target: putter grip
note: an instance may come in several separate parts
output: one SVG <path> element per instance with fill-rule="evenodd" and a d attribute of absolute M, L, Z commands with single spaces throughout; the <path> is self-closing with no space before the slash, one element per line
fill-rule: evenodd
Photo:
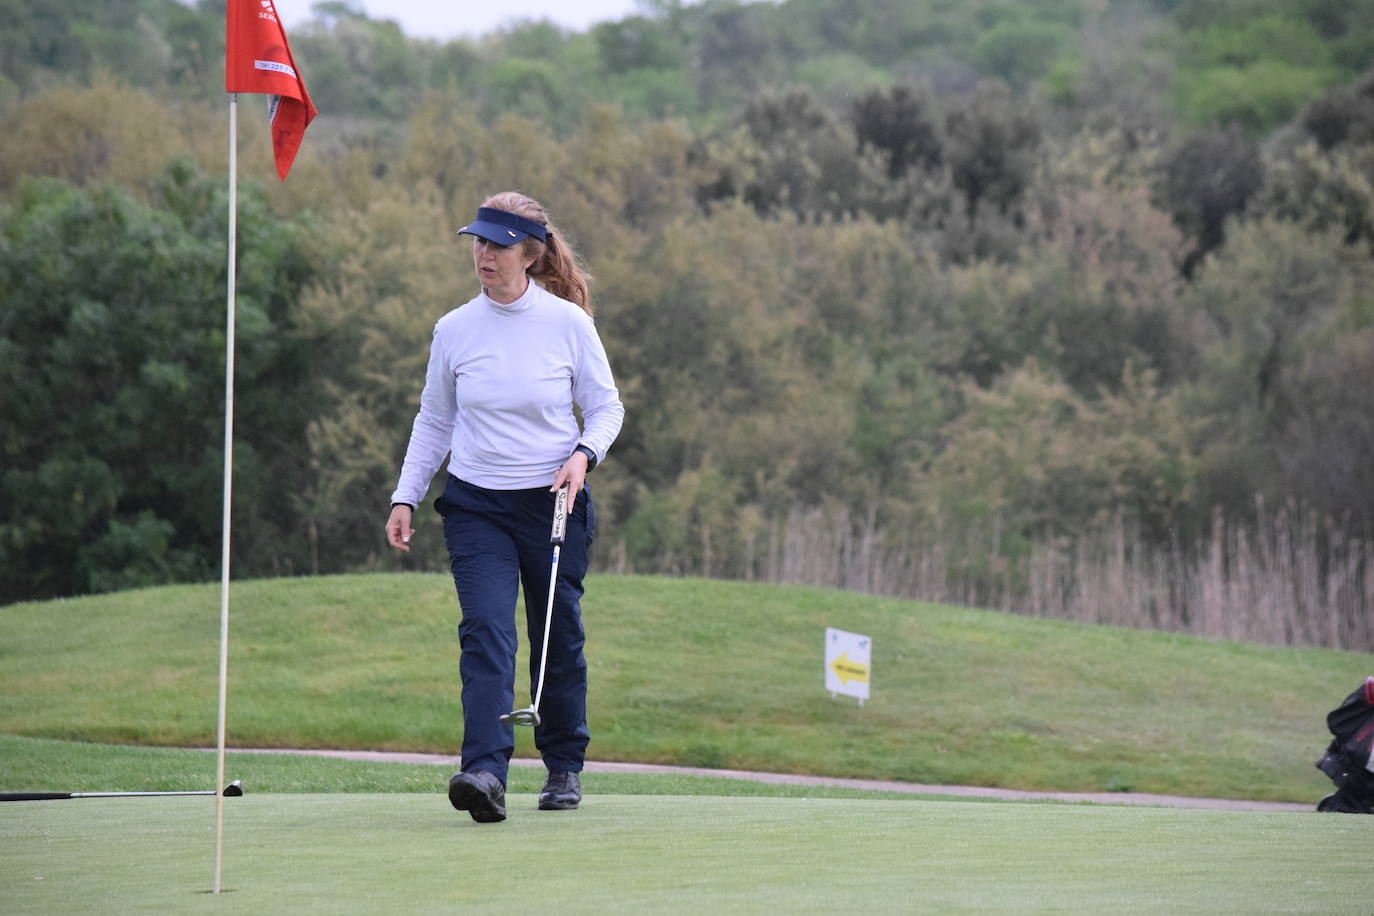
<path fill-rule="evenodd" d="M 565 485 L 556 492 L 555 505 L 550 544 L 555 545 L 562 545 L 565 539 L 566 523 L 568 508 L 568 498 L 569 486 Z"/>

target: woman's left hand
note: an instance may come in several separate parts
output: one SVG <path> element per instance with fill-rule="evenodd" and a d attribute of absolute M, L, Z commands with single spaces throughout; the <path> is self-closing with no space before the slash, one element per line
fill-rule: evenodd
<path fill-rule="evenodd" d="M 575 451 L 565 462 L 555 476 L 550 492 L 555 492 L 565 484 L 569 485 L 569 492 L 568 505 L 570 510 L 578 494 L 583 488 L 588 466 L 588 458 L 582 451 Z"/>

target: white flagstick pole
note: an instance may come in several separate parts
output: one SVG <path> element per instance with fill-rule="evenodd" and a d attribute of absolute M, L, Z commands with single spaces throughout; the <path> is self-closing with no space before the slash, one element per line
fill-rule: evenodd
<path fill-rule="evenodd" d="M 221 576 L 221 612 L 217 734 L 216 787 L 223 783 L 225 768 L 229 611 L 230 547 L 235 336 L 237 160 L 236 152 L 237 114 L 237 93 L 231 93 L 229 105 L 229 170 L 225 406 L 224 459 Z M 215 791 L 215 842 L 213 876 L 213 893 L 218 894 L 221 890 L 223 834 L 223 792 Z"/>

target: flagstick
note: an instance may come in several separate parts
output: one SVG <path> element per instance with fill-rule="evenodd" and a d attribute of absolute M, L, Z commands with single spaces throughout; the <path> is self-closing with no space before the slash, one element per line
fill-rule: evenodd
<path fill-rule="evenodd" d="M 237 159 L 236 151 L 237 117 L 237 93 L 231 93 L 229 103 L 229 165 L 226 339 L 224 459 L 221 574 L 221 612 L 217 733 L 216 786 L 223 785 L 225 766 L 229 612 L 230 544 L 235 336 Z M 223 792 L 215 791 L 215 843 L 213 877 L 213 893 L 218 894 L 221 890 L 223 823 Z"/>

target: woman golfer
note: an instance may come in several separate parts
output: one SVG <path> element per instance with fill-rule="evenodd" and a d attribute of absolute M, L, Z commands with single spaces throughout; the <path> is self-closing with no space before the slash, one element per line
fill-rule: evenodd
<path fill-rule="evenodd" d="M 586 720 L 586 665 L 579 603 L 596 517 L 583 479 L 605 456 L 622 425 L 624 412 L 607 358 L 591 316 L 587 278 L 570 246 L 539 203 L 517 192 L 505 192 L 487 199 L 460 235 L 472 235 L 472 255 L 482 293 L 439 319 L 435 327 L 425 383 L 386 527 L 389 544 L 408 551 L 414 511 L 447 454 L 448 483 L 434 506 L 441 515 L 461 610 L 459 633 L 464 730 L 460 771 L 450 780 L 449 801 L 481 823 L 504 820 L 506 771 L 514 748 L 513 726 L 501 720 L 514 708 L 517 589 L 523 584 L 532 683 L 541 657 L 552 558 L 550 539 L 557 491 L 567 484 L 569 513 L 558 567 L 535 743 L 549 772 L 537 805 L 544 810 L 574 809 L 581 800 L 580 777 L 589 736 Z M 582 429 L 574 416 L 574 403 L 582 410 Z"/>

